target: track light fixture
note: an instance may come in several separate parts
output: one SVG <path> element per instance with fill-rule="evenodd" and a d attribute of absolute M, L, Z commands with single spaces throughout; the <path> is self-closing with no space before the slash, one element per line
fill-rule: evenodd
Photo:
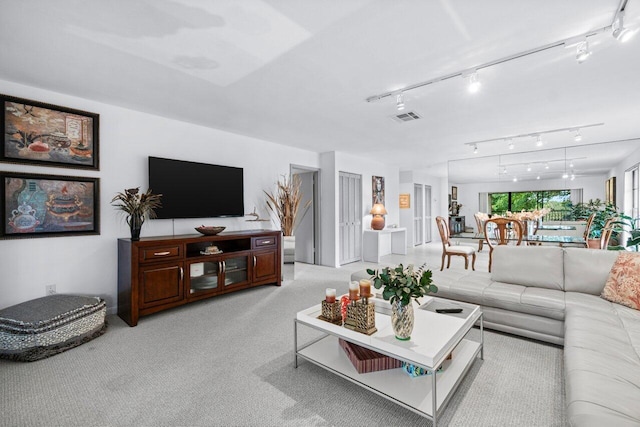
<path fill-rule="evenodd" d="M 519 138 L 526 138 L 529 142 L 531 138 L 535 138 L 537 147 L 544 145 L 542 138 L 542 135 L 551 133 L 568 132 L 575 133 L 574 138 L 576 142 L 582 140 L 581 129 L 604 125 L 604 123 L 595 123 L 591 124 L 583 124 L 578 126 L 574 126 L 562 128 L 543 130 L 538 130 L 534 132 L 514 135 L 501 136 L 501 137 L 465 143 L 463 144 L 473 147 L 475 155 L 479 144 L 494 142 L 498 142 L 507 143 L 508 148 L 512 150 L 515 146 L 515 142 L 520 142 L 515 140 Z"/>
<path fill-rule="evenodd" d="M 563 179 L 567 179 L 569 176 L 567 172 L 565 171 L 562 176 Z"/>
<path fill-rule="evenodd" d="M 531 165 L 529 163 L 527 166 L 527 172 L 530 172 L 532 169 Z"/>
<path fill-rule="evenodd" d="M 397 108 L 399 111 L 404 110 L 405 106 L 403 99 L 403 94 L 402 92 L 398 94 L 397 95 L 396 100 L 397 104 Z"/>
<path fill-rule="evenodd" d="M 625 42 L 631 39 L 635 34 L 638 30 L 637 28 L 633 29 L 627 28 L 624 27 L 624 9 L 618 13 L 618 14 L 612 25 L 613 30 L 612 34 L 614 38 L 621 42 Z"/>
<path fill-rule="evenodd" d="M 514 176 L 512 180 L 513 182 L 517 182 L 518 180 L 516 176 Z"/>
<path fill-rule="evenodd" d="M 581 129 L 577 129 L 574 137 L 574 141 L 576 142 L 580 142 L 582 140 L 582 136 L 580 130 Z"/>
<path fill-rule="evenodd" d="M 478 75 L 475 71 L 468 75 L 469 82 L 468 85 L 468 90 L 470 93 L 474 93 L 478 92 L 481 86 L 481 82 L 478 79 Z"/>
<path fill-rule="evenodd" d="M 536 180 L 540 180 L 541 179 L 540 175 L 537 175 L 536 178 Z"/>
<path fill-rule="evenodd" d="M 578 63 L 581 63 L 588 59 L 589 57 L 592 53 L 589 47 L 588 41 L 585 40 L 579 43 L 577 47 L 576 59 Z"/>

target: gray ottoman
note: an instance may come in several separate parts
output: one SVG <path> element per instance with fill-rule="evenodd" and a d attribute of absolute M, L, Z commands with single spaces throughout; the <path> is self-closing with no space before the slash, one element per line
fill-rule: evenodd
<path fill-rule="evenodd" d="M 103 334 L 106 329 L 106 304 L 102 298 L 59 294 L 55 294 L 26 302 L 0 310 L 0 358 L 24 361 L 33 361 L 48 357 L 75 347 Z"/>

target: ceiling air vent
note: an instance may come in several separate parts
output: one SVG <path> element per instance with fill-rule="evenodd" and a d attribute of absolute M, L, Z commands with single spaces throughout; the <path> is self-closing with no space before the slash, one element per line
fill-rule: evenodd
<path fill-rule="evenodd" d="M 417 120 L 421 118 L 420 114 L 419 116 L 415 111 L 411 111 L 409 112 L 403 113 L 391 116 L 392 119 L 400 123 L 412 121 Z"/>

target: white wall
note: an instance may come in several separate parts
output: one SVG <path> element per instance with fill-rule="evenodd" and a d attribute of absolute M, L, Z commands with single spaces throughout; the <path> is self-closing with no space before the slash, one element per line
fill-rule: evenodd
<path fill-rule="evenodd" d="M 639 148 L 610 171 L 607 178 L 616 177 L 616 205 L 626 213 L 630 214 L 631 205 L 625 205 L 624 201 L 625 189 L 625 171 L 640 163 L 640 140 L 638 140 Z"/>
<path fill-rule="evenodd" d="M 100 114 L 100 171 L 8 164 L 1 164 L 1 170 L 10 171 L 59 175 L 100 177 L 100 193 L 101 234 L 96 236 L 61 237 L 0 240 L 0 270 L 2 274 L 0 285 L 0 308 L 45 295 L 45 286 L 55 284 L 59 293 L 72 293 L 98 295 L 106 299 L 111 312 L 115 309 L 117 288 L 117 239 L 130 236 L 124 218 L 109 204 L 114 194 L 127 188 L 140 186 L 145 191 L 148 184 L 148 155 L 240 167 L 244 168 L 245 210 L 250 213 L 255 205 L 261 216 L 267 216 L 263 191 L 273 189 L 280 175 L 288 173 L 290 163 L 318 168 L 320 163 L 318 154 L 248 137 L 178 121 L 0 80 L 0 93 L 92 112 Z M 230 230 L 264 228 L 278 228 L 278 224 L 247 222 L 248 217 L 183 220 L 152 220 L 145 223 L 142 230 L 142 237 L 178 234 L 195 234 L 193 227 L 201 224 L 226 226 Z"/>

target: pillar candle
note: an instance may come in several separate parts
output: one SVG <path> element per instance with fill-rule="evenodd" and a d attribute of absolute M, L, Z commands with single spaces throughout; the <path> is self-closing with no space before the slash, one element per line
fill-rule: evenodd
<path fill-rule="evenodd" d="M 358 296 L 359 286 L 358 282 L 354 281 L 351 281 L 349 285 L 349 299 L 352 300 L 358 300 L 359 298 Z"/>
<path fill-rule="evenodd" d="M 368 298 L 371 294 L 371 281 L 367 279 L 361 279 L 359 283 L 360 292 L 360 296 L 364 298 Z"/>
<path fill-rule="evenodd" d="M 326 291 L 325 295 L 325 299 L 327 303 L 335 303 L 336 299 L 336 290 L 332 288 L 327 288 Z"/>

